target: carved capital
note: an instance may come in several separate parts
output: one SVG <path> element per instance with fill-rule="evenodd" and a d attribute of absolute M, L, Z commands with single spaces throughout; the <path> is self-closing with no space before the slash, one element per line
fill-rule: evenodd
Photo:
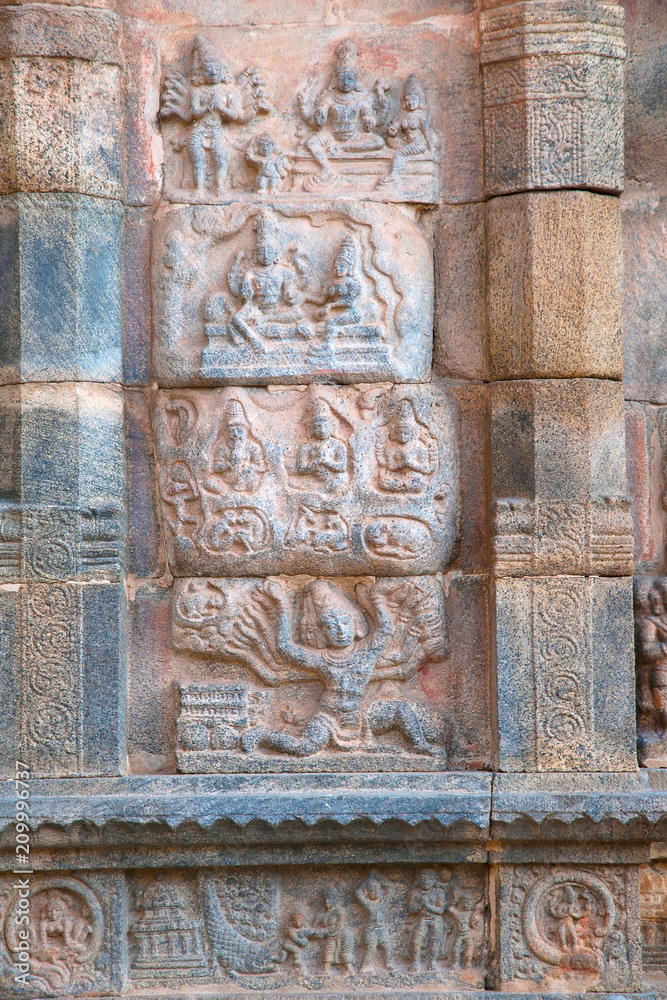
<path fill-rule="evenodd" d="M 624 13 L 622 7 L 594 2 L 565 3 L 560 0 L 516 3 L 483 13 L 480 19 L 482 38 L 481 58 L 484 80 L 484 116 L 487 195 L 494 195 L 536 189 L 590 187 L 596 190 L 618 192 L 623 188 L 623 103 Z"/>

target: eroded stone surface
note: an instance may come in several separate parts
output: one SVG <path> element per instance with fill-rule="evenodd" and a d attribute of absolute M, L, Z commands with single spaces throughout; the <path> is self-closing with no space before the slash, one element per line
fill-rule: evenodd
<path fill-rule="evenodd" d="M 163 527 L 171 571 L 174 575 L 367 572 L 384 574 L 438 572 L 450 562 L 457 536 L 458 476 L 455 409 L 449 397 L 428 387 L 335 388 L 320 386 L 297 390 L 232 389 L 161 393 L 155 415 Z"/>
<path fill-rule="evenodd" d="M 155 320 L 155 369 L 160 385 L 318 381 L 424 380 L 430 366 L 432 318 L 432 260 L 429 246 L 417 227 L 397 209 L 352 202 L 320 203 L 285 204 L 187 208 L 166 214 L 156 233 L 153 277 Z"/>

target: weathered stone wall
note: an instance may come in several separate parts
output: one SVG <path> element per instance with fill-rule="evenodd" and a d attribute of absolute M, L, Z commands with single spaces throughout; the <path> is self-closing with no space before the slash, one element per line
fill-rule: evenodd
<path fill-rule="evenodd" d="M 664 495 L 667 490 L 665 192 L 664 13 L 658 0 L 622 6 L 590 0 L 520 0 L 516 3 L 349 0 L 95 0 L 0 4 L 0 295 L 0 401 L 4 446 L 0 472 L 0 674 L 3 684 L 0 910 L 0 997 L 129 997 L 433 997 L 442 993 L 621 994 L 662 991 L 667 980 L 667 610 Z"/>

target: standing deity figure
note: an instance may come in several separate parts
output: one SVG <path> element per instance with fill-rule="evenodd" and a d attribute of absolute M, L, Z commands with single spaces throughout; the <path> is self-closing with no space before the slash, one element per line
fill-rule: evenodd
<path fill-rule="evenodd" d="M 228 284 L 233 296 L 242 299 L 243 304 L 228 323 L 231 335 L 246 341 L 260 351 L 265 352 L 262 336 L 279 339 L 288 332 L 285 328 L 296 323 L 296 332 L 307 339 L 310 335 L 310 330 L 300 322 L 304 319 L 304 312 L 300 304 L 296 273 L 294 269 L 279 262 L 280 255 L 275 225 L 267 214 L 261 212 L 256 221 L 256 245 L 253 264 L 243 269 L 243 262 L 246 257 L 244 250 L 237 254 L 234 265 L 228 276 Z"/>
<path fill-rule="evenodd" d="M 207 489 L 217 492 L 223 492 L 228 488 L 245 493 L 254 493 L 259 489 L 263 476 L 268 470 L 263 447 L 253 435 L 242 403 L 235 398 L 228 402 L 225 410 L 218 439 L 214 446 L 211 466 L 213 475 L 208 478 L 205 484 Z"/>
<path fill-rule="evenodd" d="M 342 332 L 344 327 L 355 326 L 362 321 L 362 313 L 359 302 L 362 296 L 362 286 L 356 271 L 357 264 L 355 243 L 351 236 L 346 236 L 342 242 L 336 255 L 333 266 L 333 276 L 324 290 L 324 305 L 316 314 L 316 319 L 325 321 L 325 340 L 329 342 Z"/>
<path fill-rule="evenodd" d="M 230 69 L 222 60 L 216 47 L 203 36 L 198 36 L 194 42 L 191 54 L 189 84 L 178 74 L 169 74 L 166 78 L 162 96 L 161 116 L 165 118 L 176 116 L 188 126 L 187 136 L 175 144 L 176 149 L 185 148 L 190 162 L 195 190 L 202 191 L 206 188 L 207 153 L 211 162 L 215 188 L 221 190 L 227 180 L 228 156 L 223 130 L 225 123 L 248 121 L 249 117 Z"/>
<path fill-rule="evenodd" d="M 346 925 L 346 916 L 344 907 L 341 903 L 338 892 L 335 888 L 328 888 L 324 894 L 324 908 L 317 917 L 315 921 L 315 927 L 308 932 L 312 937 L 322 940 L 321 960 L 325 975 L 330 974 L 332 965 L 342 966 L 344 971 L 348 973 L 352 973 L 355 951 L 355 943 L 352 931 Z"/>
<path fill-rule="evenodd" d="M 261 133 L 250 144 L 245 153 L 246 162 L 257 171 L 257 177 L 255 183 L 255 191 L 259 193 L 274 192 L 278 190 L 282 182 L 289 175 L 289 164 L 288 157 L 283 153 L 279 152 L 275 140 L 267 133 Z"/>
<path fill-rule="evenodd" d="M 653 712 L 659 733 L 663 740 L 667 740 L 667 579 L 655 580 L 636 608 L 636 646 L 638 662 L 647 676 Z"/>
<path fill-rule="evenodd" d="M 362 970 L 370 969 L 373 965 L 379 949 L 383 955 L 385 967 L 390 970 L 393 951 L 392 945 L 386 925 L 386 919 L 391 885 L 376 872 L 372 871 L 367 878 L 356 890 L 357 899 L 366 912 L 366 922 L 362 934 L 362 944 L 365 948 L 361 966 Z"/>
<path fill-rule="evenodd" d="M 407 163 L 410 159 L 428 152 L 436 156 L 438 147 L 438 138 L 432 129 L 426 106 L 426 100 L 422 86 L 416 74 L 411 74 L 406 81 L 401 99 L 402 113 L 390 123 L 387 130 L 389 138 L 388 145 L 396 150 L 389 175 L 377 181 L 379 186 L 394 183 L 404 171 Z"/>
<path fill-rule="evenodd" d="M 379 468 L 378 483 L 381 490 L 393 493 L 406 493 L 415 494 L 424 492 L 428 487 L 429 478 L 434 474 L 438 465 L 438 452 L 436 440 L 427 427 L 418 421 L 413 404 L 409 399 L 403 399 L 398 404 L 394 414 L 386 427 L 380 430 L 376 444 L 376 456 Z"/>
<path fill-rule="evenodd" d="M 448 902 L 446 889 L 433 870 L 427 869 L 421 872 L 415 886 L 408 895 L 407 906 L 408 912 L 416 917 L 410 936 L 409 947 L 412 971 L 419 971 L 421 954 L 424 948 L 429 970 L 435 970 L 437 961 L 443 949 L 445 927 L 443 918 Z"/>
<path fill-rule="evenodd" d="M 276 662 L 267 641 L 268 631 L 263 616 L 271 622 L 274 635 L 269 639 L 290 679 L 319 680 L 323 687 L 318 711 L 305 726 L 301 736 L 271 731 L 262 727 L 248 730 L 241 739 L 243 750 L 250 751 L 262 747 L 297 756 L 307 756 L 331 746 L 340 750 L 353 750 L 371 741 L 373 735 L 399 731 L 413 750 L 432 755 L 436 750 L 427 740 L 423 726 L 430 724 L 410 701 L 377 700 L 362 708 L 362 703 L 372 680 L 407 679 L 416 674 L 424 658 L 418 637 L 419 625 L 414 623 L 415 636 L 406 637 L 403 651 L 382 661 L 395 629 L 387 604 L 395 599 L 396 584 L 392 581 L 379 581 L 370 589 L 361 584 L 357 586 L 357 597 L 367 614 L 335 585 L 323 580 L 314 580 L 303 588 L 298 632 L 301 641 L 294 641 L 290 602 L 281 585 L 270 581 L 254 590 L 252 603 L 236 621 L 232 640 L 228 643 L 227 650 L 271 685 L 279 683 L 281 667 Z"/>
<path fill-rule="evenodd" d="M 334 492 L 347 484 L 348 449 L 346 443 L 336 436 L 332 412 L 328 402 L 323 399 L 317 399 L 311 404 L 309 418 L 309 440 L 300 445 L 297 453 L 296 468 L 299 475 L 312 477 L 317 481 L 320 488 L 329 493 Z"/>
<path fill-rule="evenodd" d="M 321 168 L 320 181 L 329 181 L 334 177 L 328 155 L 374 151 L 384 146 L 384 139 L 376 133 L 377 123 L 375 102 L 373 96 L 364 89 L 358 67 L 358 48 L 352 40 L 345 40 L 338 45 L 335 51 L 335 65 L 330 85 L 320 96 L 313 108 L 303 93 L 298 96 L 301 114 L 314 132 L 305 140 L 305 146 Z"/>

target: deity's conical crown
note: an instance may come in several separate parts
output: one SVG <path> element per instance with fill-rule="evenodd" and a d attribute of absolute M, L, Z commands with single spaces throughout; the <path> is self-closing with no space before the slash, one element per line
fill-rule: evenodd
<path fill-rule="evenodd" d="M 345 264 L 352 268 L 356 267 L 356 247 L 353 238 L 350 236 L 346 236 L 340 246 L 337 255 L 336 260 Z"/>
<path fill-rule="evenodd" d="M 335 54 L 336 63 L 335 68 L 337 73 L 343 70 L 353 70 L 357 75 L 359 74 L 358 63 L 358 48 L 355 42 L 349 39 L 345 39 L 336 47 Z"/>
<path fill-rule="evenodd" d="M 417 75 L 413 73 L 409 75 L 405 83 L 403 93 L 404 97 L 410 95 L 417 96 L 421 107 L 424 107 L 426 100 L 422 85 Z"/>
<path fill-rule="evenodd" d="M 256 243 L 257 247 L 270 247 L 275 248 L 277 245 L 277 234 L 275 225 L 269 215 L 265 213 L 260 213 L 256 218 L 255 226 L 256 234 Z"/>
<path fill-rule="evenodd" d="M 221 75 L 223 71 L 223 63 L 219 52 L 215 45 L 202 35 L 196 37 L 192 47 L 191 60 L 191 68 L 193 72 L 201 72 L 204 62 L 213 63 Z"/>
<path fill-rule="evenodd" d="M 396 410 L 395 419 L 396 424 L 406 426 L 413 428 L 417 428 L 417 422 L 414 407 L 411 401 L 406 398 L 400 401 Z"/>
<path fill-rule="evenodd" d="M 228 404 L 226 414 L 226 421 L 227 426 L 242 426 L 247 427 L 248 423 L 242 403 L 239 400 L 231 399 Z"/>

